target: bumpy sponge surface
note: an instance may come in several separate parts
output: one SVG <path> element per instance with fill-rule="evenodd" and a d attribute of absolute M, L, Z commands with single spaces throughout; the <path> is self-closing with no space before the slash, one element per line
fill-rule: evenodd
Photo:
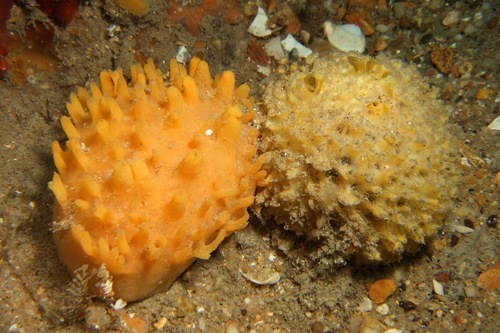
<path fill-rule="evenodd" d="M 229 70 L 213 80 L 206 62 L 193 58 L 188 69 L 174 61 L 170 62 L 170 73 L 167 83 L 151 60 L 143 67 L 137 64 L 131 68 L 131 83 L 127 84 L 122 71 L 103 71 L 100 76 L 100 85 L 90 83 L 90 92 L 80 87 L 67 106 L 70 117 L 62 117 L 61 122 L 68 139 L 63 150 L 57 141 L 52 146 L 54 160 L 58 170 L 49 186 L 57 198 L 55 206 L 54 237 L 60 259 L 71 272 L 85 264 L 97 268 L 103 264 L 112 276 L 114 296 L 129 301 L 141 299 L 159 290 L 164 290 L 197 258 L 207 258 L 223 239 L 234 231 L 245 227 L 248 219 L 247 207 L 253 203 L 256 184 L 264 178 L 265 172 L 260 170 L 264 160 L 257 158 L 254 143 L 259 133 L 249 122 L 254 116 L 254 101 L 249 95 L 249 87 L 245 85 L 235 88 L 235 77 Z"/>
<path fill-rule="evenodd" d="M 267 114 L 262 129 L 262 150 L 266 152 L 267 160 L 264 168 L 269 172 L 269 184 L 257 195 L 258 211 L 264 219 L 272 219 L 294 233 L 309 240 L 307 248 L 316 261 L 340 262 L 353 255 L 363 261 L 397 260 L 402 252 L 415 250 L 439 229 L 457 194 L 457 186 L 460 176 L 457 141 L 452 137 L 443 106 L 436 98 L 436 92 L 431 90 L 415 69 L 400 62 L 383 58 L 375 59 L 360 55 L 335 53 L 325 57 L 310 57 L 305 68 L 277 78 L 267 86 L 263 105 Z M 300 241 L 293 244 L 282 244 L 283 249 L 292 253 Z"/>

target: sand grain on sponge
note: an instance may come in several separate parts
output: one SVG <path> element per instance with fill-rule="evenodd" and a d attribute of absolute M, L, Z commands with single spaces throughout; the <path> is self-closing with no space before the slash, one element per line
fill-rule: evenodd
<path fill-rule="evenodd" d="M 215 78 L 211 77 L 207 63 L 194 57 L 188 69 L 173 60 L 170 64 L 170 76 L 165 83 L 162 74 L 150 60 L 145 66 L 135 65 L 131 67 L 131 81 L 128 85 L 121 69 L 101 72 L 100 84 L 90 83 L 90 92 L 82 88 L 72 95 L 67 107 L 70 117 L 60 119 L 68 139 L 63 150 L 57 141 L 52 146 L 55 163 L 58 171 L 49 185 L 56 198 L 54 213 L 54 238 L 60 258 L 71 273 L 86 263 L 95 269 L 103 264 L 112 276 L 114 296 L 129 301 L 138 300 L 165 289 L 197 258 L 208 258 L 226 236 L 246 226 L 248 218 L 247 207 L 253 203 L 256 184 L 263 181 L 265 172 L 261 171 L 262 159 L 255 156 L 257 150 L 254 144 L 259 132 L 250 123 L 254 113 L 254 103 L 246 84 L 236 88 L 234 74 L 228 70 Z"/>

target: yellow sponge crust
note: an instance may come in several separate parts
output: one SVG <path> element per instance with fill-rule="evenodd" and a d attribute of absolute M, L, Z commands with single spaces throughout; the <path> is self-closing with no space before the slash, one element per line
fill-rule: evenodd
<path fill-rule="evenodd" d="M 145 66 L 135 65 L 131 67 L 131 82 L 128 86 L 121 69 L 114 71 L 103 71 L 100 76 L 100 85 L 90 83 L 90 93 L 79 87 L 77 94 L 71 94 L 67 107 L 70 117 L 62 117 L 61 122 L 68 139 L 65 150 L 56 142 L 51 146 L 58 171 L 49 185 L 56 197 L 54 231 L 54 238 L 61 260 L 71 272 L 85 264 L 96 267 L 104 264 L 113 278 L 115 297 L 130 301 L 138 300 L 165 289 L 197 258 L 207 259 L 227 235 L 246 226 L 248 219 L 247 207 L 253 203 L 256 185 L 263 182 L 265 172 L 260 170 L 264 159 L 255 157 L 256 151 L 255 142 L 259 132 L 248 123 L 254 117 L 253 102 L 246 84 L 235 89 L 235 80 L 232 72 L 225 72 L 219 77 L 212 79 L 207 63 L 194 57 L 188 69 L 173 60 L 170 64 L 170 76 L 165 84 L 162 74 L 150 60 Z"/>

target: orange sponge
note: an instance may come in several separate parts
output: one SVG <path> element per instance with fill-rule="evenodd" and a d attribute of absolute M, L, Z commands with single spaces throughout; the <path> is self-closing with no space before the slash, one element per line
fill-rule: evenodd
<path fill-rule="evenodd" d="M 95 268 L 104 265 L 112 276 L 114 296 L 129 301 L 142 299 L 160 290 L 164 290 L 197 258 L 207 259 L 225 237 L 234 231 L 245 227 L 248 219 L 247 207 L 253 203 L 256 184 L 262 182 L 266 172 L 260 170 L 264 160 L 255 156 L 257 150 L 254 144 L 259 132 L 248 123 L 254 116 L 254 103 L 246 84 L 236 88 L 234 75 L 229 70 L 213 80 L 206 62 L 194 57 L 188 69 L 172 60 L 169 79 L 165 83 L 161 73 L 150 60 L 145 66 L 135 65 L 131 67 L 131 83 L 127 84 L 121 69 L 101 72 L 99 85 L 90 83 L 90 93 L 79 87 L 77 94 L 72 94 L 67 107 L 70 117 L 62 117 L 61 124 L 68 138 L 65 150 L 55 141 L 52 146 L 54 160 L 58 171 L 49 185 L 57 200 L 55 204 L 54 238 L 60 258 L 71 272 L 86 264 Z"/>

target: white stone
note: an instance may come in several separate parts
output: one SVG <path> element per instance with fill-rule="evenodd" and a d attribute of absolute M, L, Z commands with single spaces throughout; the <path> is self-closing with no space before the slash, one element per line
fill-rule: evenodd
<path fill-rule="evenodd" d="M 312 55 L 312 50 L 306 47 L 300 43 L 290 34 L 282 41 L 281 40 L 281 44 L 286 51 L 290 52 L 294 49 L 296 49 L 298 53 L 298 56 L 302 58 L 307 58 L 311 53 Z"/>
<path fill-rule="evenodd" d="M 272 30 L 267 27 L 268 18 L 265 12 L 262 8 L 258 7 L 258 11 L 256 16 L 250 25 L 247 31 L 251 34 L 257 37 L 264 37 L 268 36 L 272 34 Z"/>
<path fill-rule="evenodd" d="M 433 287 L 434 291 L 437 295 L 444 296 L 444 288 L 442 284 L 434 279 L 433 280 Z"/>
<path fill-rule="evenodd" d="M 492 130 L 500 130 L 500 116 L 499 116 L 495 118 L 488 126 L 489 129 Z"/>
<path fill-rule="evenodd" d="M 365 297 L 363 297 L 363 299 L 361 303 L 358 306 L 359 311 L 364 312 L 368 312 L 372 310 L 372 302 L 369 298 Z"/>
<path fill-rule="evenodd" d="M 382 315 L 386 315 L 390 313 L 389 306 L 385 303 L 376 307 L 376 311 L 380 314 Z"/>
<path fill-rule="evenodd" d="M 352 24 L 338 25 L 334 25 L 330 22 L 324 22 L 324 31 L 331 45 L 332 45 L 339 50 L 345 52 L 356 51 L 362 53 L 365 49 L 366 42 L 365 37 L 362 32 L 360 28 L 356 25 Z"/>

